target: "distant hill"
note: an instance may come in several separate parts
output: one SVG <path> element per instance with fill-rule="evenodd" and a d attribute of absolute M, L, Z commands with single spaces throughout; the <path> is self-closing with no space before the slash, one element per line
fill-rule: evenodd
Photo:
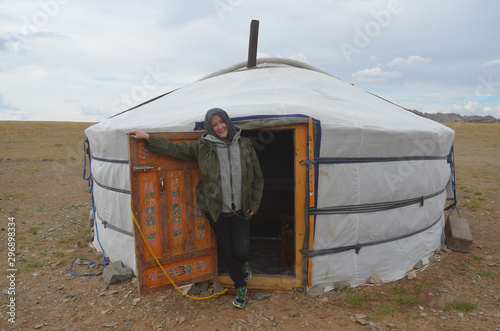
<path fill-rule="evenodd" d="M 469 116 L 463 116 L 458 114 L 452 113 L 423 113 L 419 111 L 415 110 L 410 110 L 416 114 L 422 116 L 441 123 L 452 122 L 459 122 L 482 123 L 500 123 L 500 119 L 496 119 L 496 118 L 490 115 L 484 116 L 475 115 Z"/>

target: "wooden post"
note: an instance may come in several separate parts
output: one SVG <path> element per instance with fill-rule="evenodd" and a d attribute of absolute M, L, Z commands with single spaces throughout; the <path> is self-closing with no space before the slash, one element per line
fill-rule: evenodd
<path fill-rule="evenodd" d="M 251 22 L 250 31 L 249 46 L 248 55 L 247 68 L 255 67 L 256 65 L 257 51 L 258 40 L 259 22 L 258 20 L 252 20 Z"/>
<path fill-rule="evenodd" d="M 308 175 L 309 201 L 309 207 L 315 207 L 315 168 L 314 164 L 309 164 Z M 312 161 L 315 155 L 314 152 L 314 131 L 313 122 L 311 117 L 309 117 L 308 122 L 308 159 Z M 310 214 L 309 219 L 309 238 L 308 242 L 310 250 L 313 250 L 315 222 L 315 216 Z M 313 262 L 312 258 L 309 258 L 308 263 L 307 286 L 310 287 L 312 286 L 312 266 Z"/>

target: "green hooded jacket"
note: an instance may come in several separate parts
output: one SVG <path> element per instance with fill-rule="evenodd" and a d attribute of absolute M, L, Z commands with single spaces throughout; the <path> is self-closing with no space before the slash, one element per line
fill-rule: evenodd
<path fill-rule="evenodd" d="M 184 142 L 174 143 L 168 140 L 150 134 L 149 143 L 146 141 L 146 147 L 154 153 L 170 157 L 181 160 L 197 160 L 201 176 L 196 188 L 197 202 L 199 206 L 205 213 L 210 215 L 213 221 L 217 221 L 221 214 L 222 206 L 222 197 L 220 173 L 220 165 L 215 144 L 201 137 L 197 140 L 193 142 Z M 263 193 L 264 181 L 258 158 L 251 141 L 245 137 L 240 137 L 239 143 L 241 166 L 241 206 L 243 211 L 250 210 L 257 214 Z M 250 216 L 244 212 L 243 214 L 245 218 L 250 219 Z"/>

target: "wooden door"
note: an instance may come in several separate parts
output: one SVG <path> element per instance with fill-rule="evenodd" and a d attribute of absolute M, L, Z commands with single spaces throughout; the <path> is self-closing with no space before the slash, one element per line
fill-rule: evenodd
<path fill-rule="evenodd" d="M 195 189 L 200 177 L 197 161 L 182 161 L 151 153 L 146 147 L 143 140 L 129 139 L 131 191 L 133 213 L 152 251 L 172 281 L 179 286 L 210 279 L 217 276 L 217 259 L 216 238 L 207 219 L 197 205 Z M 140 295 L 168 288 L 172 286 L 165 274 L 149 251 L 138 229 L 134 225 L 135 246 Z M 155 133 L 155 135 L 177 142 L 182 141 L 193 141 L 201 137 L 201 132 L 177 132 L 173 133 Z"/>

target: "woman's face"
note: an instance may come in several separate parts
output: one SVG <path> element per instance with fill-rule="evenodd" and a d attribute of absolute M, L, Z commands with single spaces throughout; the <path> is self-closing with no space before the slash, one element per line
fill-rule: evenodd
<path fill-rule="evenodd" d="M 216 133 L 222 138 L 227 139 L 228 133 L 228 129 L 226 124 L 222 118 L 219 115 L 215 114 L 211 117 L 210 121 L 213 128 Z"/>

